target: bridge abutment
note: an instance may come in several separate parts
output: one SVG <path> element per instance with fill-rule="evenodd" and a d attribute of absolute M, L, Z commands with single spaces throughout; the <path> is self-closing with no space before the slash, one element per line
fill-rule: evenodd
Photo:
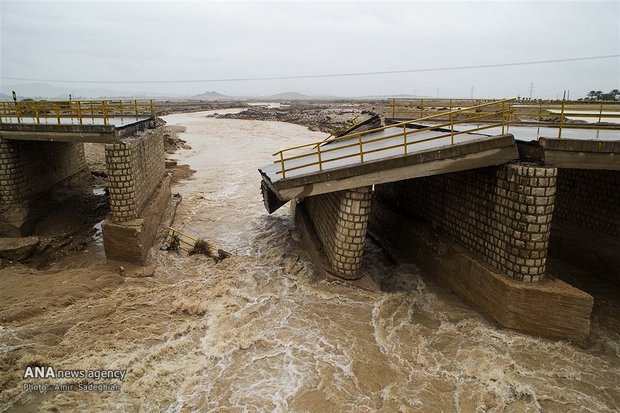
<path fill-rule="evenodd" d="M 552 260 L 552 270 L 566 276 L 572 284 L 597 294 L 602 285 L 609 285 L 603 290 L 610 291 L 620 278 L 620 217 L 618 213 L 620 209 L 620 170 L 569 169 L 559 168 L 558 183 L 553 223 L 549 247 Z"/>
<path fill-rule="evenodd" d="M 86 186 L 85 174 L 86 166 L 83 143 L 13 140 L 0 138 L 0 235 L 11 237 L 27 236 L 31 233 L 38 218 L 44 211 L 45 206 L 38 201 L 56 185 L 62 184 L 82 187 Z"/>
<path fill-rule="evenodd" d="M 620 237 L 620 171 L 614 170 L 572 169 L 561 168 L 558 172 L 558 190 L 556 204 L 555 216 L 584 228 L 615 237 Z"/>
<path fill-rule="evenodd" d="M 109 185 L 111 215 L 102 225 L 106 258 L 140 264 L 145 262 L 148 251 L 154 240 L 170 196 L 170 180 L 165 171 L 165 160 L 163 134 L 156 129 L 136 137 L 123 139 L 118 143 L 106 144 L 105 148 Z"/>

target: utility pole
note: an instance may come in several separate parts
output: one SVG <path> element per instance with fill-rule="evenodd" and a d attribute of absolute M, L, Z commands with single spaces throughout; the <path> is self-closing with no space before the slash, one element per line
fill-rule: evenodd
<path fill-rule="evenodd" d="M 531 100 L 533 96 L 534 87 L 534 83 L 532 82 L 530 83 L 529 94 L 529 99 Z"/>

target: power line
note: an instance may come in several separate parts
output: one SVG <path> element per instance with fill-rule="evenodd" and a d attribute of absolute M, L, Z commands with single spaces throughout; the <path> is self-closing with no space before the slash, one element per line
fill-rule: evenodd
<path fill-rule="evenodd" d="M 360 72 L 328 74 L 284 76 L 233 78 L 209 79 L 177 80 L 149 80 L 127 81 L 84 80 L 35 79 L 31 78 L 21 78 L 0 76 L 1 79 L 11 80 L 68 83 L 112 84 L 152 84 L 175 83 L 200 83 L 254 81 L 277 80 L 320 78 L 347 77 L 360 76 L 428 72 L 490 68 L 499 67 L 532 65 L 590 60 L 601 59 L 614 58 L 620 57 L 620 54 L 596 56 L 534 61 L 505 63 L 449 67 L 427 68 L 382 71 Z"/>

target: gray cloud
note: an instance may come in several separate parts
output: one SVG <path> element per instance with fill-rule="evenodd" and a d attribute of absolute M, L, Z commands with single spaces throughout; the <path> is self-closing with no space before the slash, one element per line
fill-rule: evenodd
<path fill-rule="evenodd" d="M 472 65 L 615 54 L 620 53 L 620 2 L 299 2 L 128 2 L 6 1 L 0 2 L 2 49 L 0 69 L 1 76 L 44 79 L 153 80 L 278 76 Z M 442 72 L 396 74 L 364 77 L 196 84 L 126 85 L 104 85 L 111 90 L 190 94 L 211 90 L 234 95 L 274 93 L 287 90 L 296 90 L 306 94 L 361 95 L 411 93 L 448 96 L 468 97 L 473 85 L 475 97 L 526 96 L 533 81 L 537 97 L 554 97 L 564 89 L 571 89 L 572 96 L 584 95 L 590 89 L 611 89 L 620 86 L 620 59 Z"/>

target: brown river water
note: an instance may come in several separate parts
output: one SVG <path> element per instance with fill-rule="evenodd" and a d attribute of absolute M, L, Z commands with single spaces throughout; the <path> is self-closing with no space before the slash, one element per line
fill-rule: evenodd
<path fill-rule="evenodd" d="M 205 238 L 236 255 L 217 264 L 203 256 L 184 257 L 154 249 L 155 277 L 118 280 L 95 265 L 91 271 L 107 287 L 95 295 L 30 318 L 29 322 L 0 325 L 0 353 L 25 346 L 16 363 L 37 361 L 66 369 L 128 369 L 119 392 L 57 392 L 22 394 L 22 405 L 0 404 L 0 408 L 18 411 L 224 412 L 286 411 L 305 412 L 524 412 L 611 412 L 620 410 L 620 340 L 618 334 L 594 322 L 591 341 L 585 349 L 560 341 L 552 341 L 501 329 L 446 290 L 422 276 L 416 266 L 393 263 L 372 241 L 367 241 L 364 266 L 383 287 L 383 292 L 365 291 L 342 282 L 317 281 L 312 264 L 302 254 L 298 273 L 286 271 L 300 251 L 300 242 L 287 207 L 270 216 L 262 205 L 257 168 L 272 161 L 271 153 L 280 148 L 321 139 L 326 135 L 287 123 L 208 118 L 201 112 L 165 116 L 167 123 L 188 128 L 179 136 L 193 147 L 176 153 L 179 163 L 187 163 L 198 172 L 172 189 L 184 196 L 173 226 Z M 50 336 L 30 343 L 28 334 Z M 72 280 L 80 283 L 77 269 Z"/>

